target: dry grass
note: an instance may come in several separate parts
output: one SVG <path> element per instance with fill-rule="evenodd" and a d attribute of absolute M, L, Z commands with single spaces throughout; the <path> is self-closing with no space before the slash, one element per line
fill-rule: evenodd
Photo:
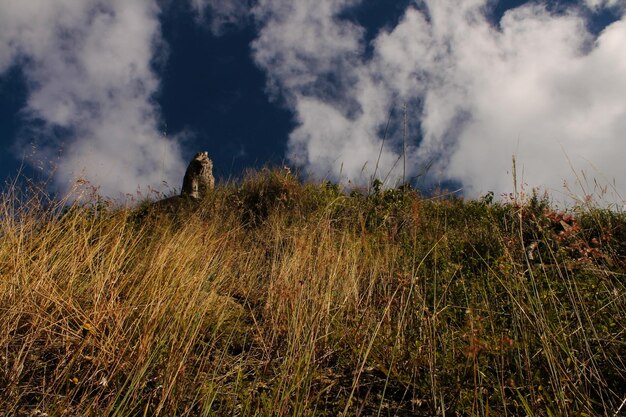
<path fill-rule="evenodd" d="M 455 199 L 424 199 L 409 190 L 374 191 L 372 195 L 342 195 L 334 185 L 302 185 L 287 172 L 273 171 L 249 175 L 241 184 L 221 186 L 195 213 L 158 214 L 144 209 L 112 209 L 101 201 L 86 205 L 44 204 L 42 194 L 18 197 L 10 190 L 3 195 L 0 215 L 0 408 L 6 415 L 191 416 L 434 415 L 615 415 L 626 400 L 626 287 L 626 216 L 601 209 L 559 214 L 537 197 L 517 205 Z"/>

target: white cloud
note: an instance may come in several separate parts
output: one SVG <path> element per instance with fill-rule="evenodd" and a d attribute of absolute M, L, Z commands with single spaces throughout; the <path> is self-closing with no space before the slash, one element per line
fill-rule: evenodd
<path fill-rule="evenodd" d="M 447 50 L 445 57 L 438 60 L 430 61 L 432 77 L 442 77 L 442 82 L 428 88 L 423 119 L 424 144 L 420 147 L 420 155 L 426 155 L 441 151 L 440 145 L 445 142 L 444 127 L 451 125 L 451 114 L 465 114 L 469 117 L 461 124 L 452 146 L 443 151 L 450 153 L 441 169 L 444 176 L 462 181 L 469 194 L 476 195 L 492 190 L 498 193 L 512 190 L 512 180 L 507 173 L 511 165 L 510 156 L 516 153 L 523 182 L 559 192 L 565 180 L 574 191 L 582 191 L 576 184 L 576 176 L 572 170 L 584 169 L 591 178 L 603 176 L 619 181 L 626 176 L 626 167 L 615 156 L 626 153 L 626 144 L 620 132 L 626 120 L 626 80 L 623 76 L 626 67 L 625 20 L 609 25 L 595 42 L 586 30 L 584 20 L 576 14 L 551 15 L 541 6 L 529 5 L 507 12 L 500 23 L 501 30 L 495 30 L 482 18 L 471 17 L 464 8 L 446 9 L 442 2 L 432 2 L 430 9 L 435 32 L 439 16 L 452 20 L 454 24 L 432 38 L 436 50 Z M 620 193 L 626 197 L 626 183 L 618 184 Z"/>
<path fill-rule="evenodd" d="M 345 8 L 357 4 L 356 0 L 321 0 L 317 2 L 295 2 L 288 0 L 261 0 L 254 10 L 255 16 L 264 25 L 253 45 L 254 57 L 258 65 L 268 72 L 268 90 L 274 96 L 281 94 L 289 106 L 295 110 L 299 125 L 291 134 L 288 148 L 288 157 L 318 177 L 341 177 L 363 183 L 375 170 L 381 147 L 376 132 L 382 121 L 386 120 L 390 103 L 390 92 L 371 76 L 368 68 L 363 65 L 361 56 L 364 50 L 363 29 L 355 24 L 342 20 L 338 16 Z M 380 157 L 378 172 L 388 172 L 398 157 L 387 146 Z"/>
<path fill-rule="evenodd" d="M 37 158 L 50 159 L 60 145 L 63 149 L 54 180 L 59 189 L 67 189 L 76 177 L 81 177 L 101 187 L 101 192 L 107 195 L 135 192 L 140 185 L 145 192 L 147 187 L 162 189 L 162 181 L 168 182 L 170 187 L 178 187 L 184 167 L 178 146 L 158 131 L 158 111 L 151 100 L 159 83 L 150 65 L 160 38 L 159 11 L 154 1 L 129 2 L 124 0 L 59 0 L 52 2 L 44 0 L 16 1 L 0 0 L 0 73 L 16 63 L 22 66 L 29 88 L 29 97 L 23 114 L 42 125 L 30 132 L 41 145 Z M 61 144 L 54 138 L 54 132 L 60 128 L 66 129 L 69 134 Z"/>
<path fill-rule="evenodd" d="M 624 0 L 583 0 L 586 5 L 590 8 L 595 10 L 605 8 L 626 8 L 626 3 L 624 3 Z"/>
<path fill-rule="evenodd" d="M 264 0 L 256 12 L 262 27 L 254 48 L 255 60 L 268 73 L 270 90 L 282 92 L 301 123 L 290 136 L 291 158 L 317 176 L 339 176 L 339 171 L 353 179 L 363 177 L 362 166 L 375 164 L 381 144 L 381 131 L 391 107 L 400 108 L 404 101 L 422 100 L 423 108 L 419 114 L 412 114 L 411 138 L 419 126 L 423 139 L 409 148 L 410 175 L 416 174 L 433 159 L 437 161 L 430 174 L 439 180 L 450 179 L 461 181 L 468 195 L 474 196 L 490 191 L 501 193 L 512 191 L 511 156 L 517 155 L 519 180 L 560 193 L 564 180 L 577 192 L 575 170 L 585 169 L 589 178 L 615 180 L 622 197 L 626 196 L 626 164 L 619 160 L 626 152 L 624 133 L 626 118 L 626 18 L 607 27 L 596 40 L 587 30 L 585 20 L 575 9 L 555 15 L 534 2 L 507 12 L 496 29 L 484 15 L 489 0 L 430 0 L 409 8 L 397 26 L 379 34 L 373 43 L 373 57 L 364 59 L 362 29 L 337 17 L 352 1 L 324 0 L 316 7 L 298 2 Z M 382 172 L 389 172 L 400 154 L 401 127 L 384 149 Z M 324 90 L 329 71 L 336 80 Z"/>
<path fill-rule="evenodd" d="M 362 28 L 340 20 L 335 16 L 348 5 L 356 3 L 356 0 L 322 0 L 315 2 L 294 2 L 290 0 L 261 0 L 253 10 L 257 19 L 265 23 L 253 45 L 254 57 L 258 64 L 269 71 L 270 87 L 273 92 L 280 91 L 288 97 L 299 92 L 308 94 L 331 93 L 324 86 L 325 77 L 331 76 L 338 78 L 338 82 L 344 82 L 344 71 L 349 71 L 350 64 L 358 60 L 361 50 Z M 325 84 L 329 86 L 328 79 Z"/>

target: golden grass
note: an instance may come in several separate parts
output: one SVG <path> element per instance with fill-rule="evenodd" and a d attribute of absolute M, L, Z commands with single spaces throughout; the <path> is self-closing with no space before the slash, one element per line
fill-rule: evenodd
<path fill-rule="evenodd" d="M 524 205 L 469 202 L 457 199 L 427 200 L 410 191 L 376 191 L 372 196 L 341 194 L 331 185 L 302 185 L 286 172 L 267 172 L 246 178 L 241 185 L 220 186 L 197 212 L 166 215 L 143 209 L 111 209 L 102 204 L 42 207 L 41 196 L 23 200 L 5 192 L 0 211 L 0 409 L 7 415 L 179 416 L 268 415 L 292 416 L 335 415 L 614 415 L 626 397 L 626 307 L 624 278 L 626 219 L 620 214 L 597 210 L 566 218 L 536 199 Z"/>

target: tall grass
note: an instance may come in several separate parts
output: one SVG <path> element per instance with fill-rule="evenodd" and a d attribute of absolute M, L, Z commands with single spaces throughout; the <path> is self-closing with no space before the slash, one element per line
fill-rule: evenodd
<path fill-rule="evenodd" d="M 451 198 L 427 199 L 408 189 L 344 194 L 333 184 L 302 184 L 287 171 L 275 170 L 249 174 L 240 184 L 221 185 L 194 211 L 163 212 L 145 205 L 139 209 L 111 208 L 101 200 L 71 205 L 43 201 L 42 193 L 18 198 L 11 189 L 3 195 L 0 212 L 0 409 L 6 415 L 176 416 L 499 415 L 616 415 L 625 411 L 626 387 L 626 216 L 595 208 L 560 214 L 538 197 L 507 204 Z"/>

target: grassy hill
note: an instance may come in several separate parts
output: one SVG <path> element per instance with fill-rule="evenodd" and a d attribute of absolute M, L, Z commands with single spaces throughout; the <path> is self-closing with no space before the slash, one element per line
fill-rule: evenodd
<path fill-rule="evenodd" d="M 561 214 L 536 195 L 519 202 L 467 201 L 456 197 L 424 198 L 409 189 L 344 194 L 333 184 L 302 184 L 287 171 L 273 170 L 248 175 L 241 183 L 220 186 L 193 211 L 185 207 L 173 212 L 144 205 L 137 209 L 112 208 L 101 198 L 79 206 L 46 202 L 42 194 L 5 192 L 0 207 L 0 405 L 3 415 L 158 416 L 396 416 L 469 415 L 494 416 L 618 415 L 626 411 L 626 215 L 597 208 L 575 209 Z"/>

